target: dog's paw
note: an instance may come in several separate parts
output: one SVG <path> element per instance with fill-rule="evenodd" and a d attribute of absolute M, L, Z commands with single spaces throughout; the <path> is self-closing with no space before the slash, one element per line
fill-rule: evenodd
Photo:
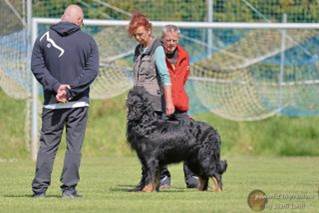
<path fill-rule="evenodd" d="M 155 184 L 147 184 L 147 186 L 146 184 L 142 190 L 144 192 L 151 192 L 155 191 L 156 187 L 155 188 Z"/>

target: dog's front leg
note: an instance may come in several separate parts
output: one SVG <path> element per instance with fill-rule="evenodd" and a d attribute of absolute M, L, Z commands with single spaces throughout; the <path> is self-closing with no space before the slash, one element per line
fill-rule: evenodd
<path fill-rule="evenodd" d="M 159 165 L 157 160 L 156 160 L 153 159 L 148 161 L 146 167 L 145 166 L 146 172 L 145 185 L 143 189 L 141 190 L 144 192 L 151 192 L 155 191 L 157 186 L 156 181 L 156 171 L 160 170 L 158 168 Z"/>
<path fill-rule="evenodd" d="M 156 186 L 156 191 L 158 192 L 160 188 L 160 177 L 161 171 L 159 168 L 156 172 L 155 180 Z"/>

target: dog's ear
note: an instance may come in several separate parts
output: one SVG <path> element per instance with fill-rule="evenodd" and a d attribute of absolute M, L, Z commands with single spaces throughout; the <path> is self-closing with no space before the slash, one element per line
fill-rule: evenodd
<path fill-rule="evenodd" d="M 219 173 L 221 174 L 225 172 L 227 168 L 228 165 L 226 160 L 221 160 L 219 163 L 219 171 L 220 169 Z"/>

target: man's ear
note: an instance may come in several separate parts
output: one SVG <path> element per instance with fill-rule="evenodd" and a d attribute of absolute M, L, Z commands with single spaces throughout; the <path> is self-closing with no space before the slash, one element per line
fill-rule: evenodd
<path fill-rule="evenodd" d="M 79 17 L 77 20 L 77 24 L 78 26 L 82 26 L 83 24 L 83 18 Z"/>

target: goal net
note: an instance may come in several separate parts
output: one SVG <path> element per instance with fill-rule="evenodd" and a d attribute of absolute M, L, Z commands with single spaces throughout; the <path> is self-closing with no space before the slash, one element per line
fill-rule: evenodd
<path fill-rule="evenodd" d="M 190 98 L 190 114 L 194 115 L 202 113 L 210 112 L 227 119 L 239 121 L 251 121 L 264 119 L 274 115 L 302 116 L 319 115 L 319 88 L 318 51 L 319 47 L 318 24 L 281 24 L 259 23 L 223 23 L 183 22 L 159 22 L 153 21 L 154 36 L 160 37 L 162 27 L 167 24 L 177 24 L 181 30 L 181 38 L 180 43 L 189 53 L 191 60 L 191 75 L 187 83 L 186 88 Z M 127 36 L 127 21 L 86 20 L 83 30 L 92 35 L 97 41 L 100 54 L 100 73 L 92 86 L 91 95 L 92 99 L 106 99 L 126 93 L 132 86 L 133 52 L 137 42 Z M 0 28 L 0 86 L 9 96 L 20 99 L 30 99 L 33 91 L 32 76 L 29 67 L 30 60 L 28 51 L 27 28 L 18 22 L 12 27 L 8 24 Z M 56 19 L 41 19 L 33 18 L 33 38 L 46 32 L 51 24 L 60 21 Z M 26 116 L 26 127 L 32 127 L 35 136 L 39 125 L 34 125 L 35 115 L 31 126 L 30 117 Z M 40 86 L 36 91 L 36 95 L 42 95 Z M 33 99 L 33 106 L 39 105 L 37 99 Z M 33 111 L 40 111 L 41 107 L 35 107 Z M 32 104 L 28 102 L 28 107 Z"/>
<path fill-rule="evenodd" d="M 236 120 L 259 120 L 278 114 L 297 116 L 319 114 L 319 104 L 317 100 L 319 79 L 318 72 L 318 34 L 317 25 L 297 24 L 270 24 L 262 23 L 258 24 L 240 23 L 212 23 L 176 22 L 180 27 L 182 34 L 180 44 L 189 52 L 191 59 L 191 75 L 186 87 L 191 101 L 191 114 L 196 114 L 204 112 L 212 112 L 227 119 Z M 127 21 L 106 21 L 89 20 L 84 30 L 93 35 L 98 43 L 101 59 L 99 76 L 92 86 L 92 97 L 102 99 L 109 98 L 126 92 L 132 85 L 131 77 L 133 52 L 136 42 L 127 35 Z M 38 34 L 44 33 L 48 28 L 49 24 L 59 20 L 45 19 L 39 19 Z M 161 27 L 169 22 L 153 22 L 155 37 L 161 37 Z M 212 40 L 208 46 L 207 39 Z"/>
<path fill-rule="evenodd" d="M 180 44 L 188 51 L 191 58 L 191 75 L 186 87 L 191 101 L 191 114 L 196 114 L 204 112 L 212 112 L 227 119 L 236 120 L 260 120 L 276 114 L 293 115 L 291 116 L 319 114 L 318 94 L 318 31 L 315 24 L 308 28 L 304 25 L 292 27 L 288 24 L 261 24 L 237 23 L 234 27 L 229 23 L 217 23 L 209 25 L 193 22 L 175 22 L 180 26 L 182 34 Z M 127 35 L 127 21 L 117 21 L 87 20 L 84 30 L 94 36 L 99 46 L 101 62 L 99 75 L 92 87 L 92 98 L 99 99 L 107 99 L 125 93 L 132 85 L 132 60 L 133 52 L 136 42 Z M 14 27 L 2 33 L 0 39 L 1 48 L 0 53 L 0 86 L 10 96 L 24 99 L 30 96 L 32 89 L 31 76 L 28 67 L 26 31 L 23 27 Z M 60 21 L 57 19 L 35 19 L 36 33 L 34 37 L 46 32 L 51 24 Z M 161 27 L 169 22 L 153 22 L 155 36 L 161 37 Z M 211 41 L 209 46 L 207 39 Z"/>
<path fill-rule="evenodd" d="M 24 15 L 25 11 L 25 4 L 21 1 L 10 2 L 8 1 L 0 1 L 0 71 L 0 86 L 5 93 L 12 97 L 22 99 L 26 99 L 30 95 L 31 81 L 31 75 L 28 71 L 28 64 L 27 51 L 28 45 L 26 23 Z"/>

